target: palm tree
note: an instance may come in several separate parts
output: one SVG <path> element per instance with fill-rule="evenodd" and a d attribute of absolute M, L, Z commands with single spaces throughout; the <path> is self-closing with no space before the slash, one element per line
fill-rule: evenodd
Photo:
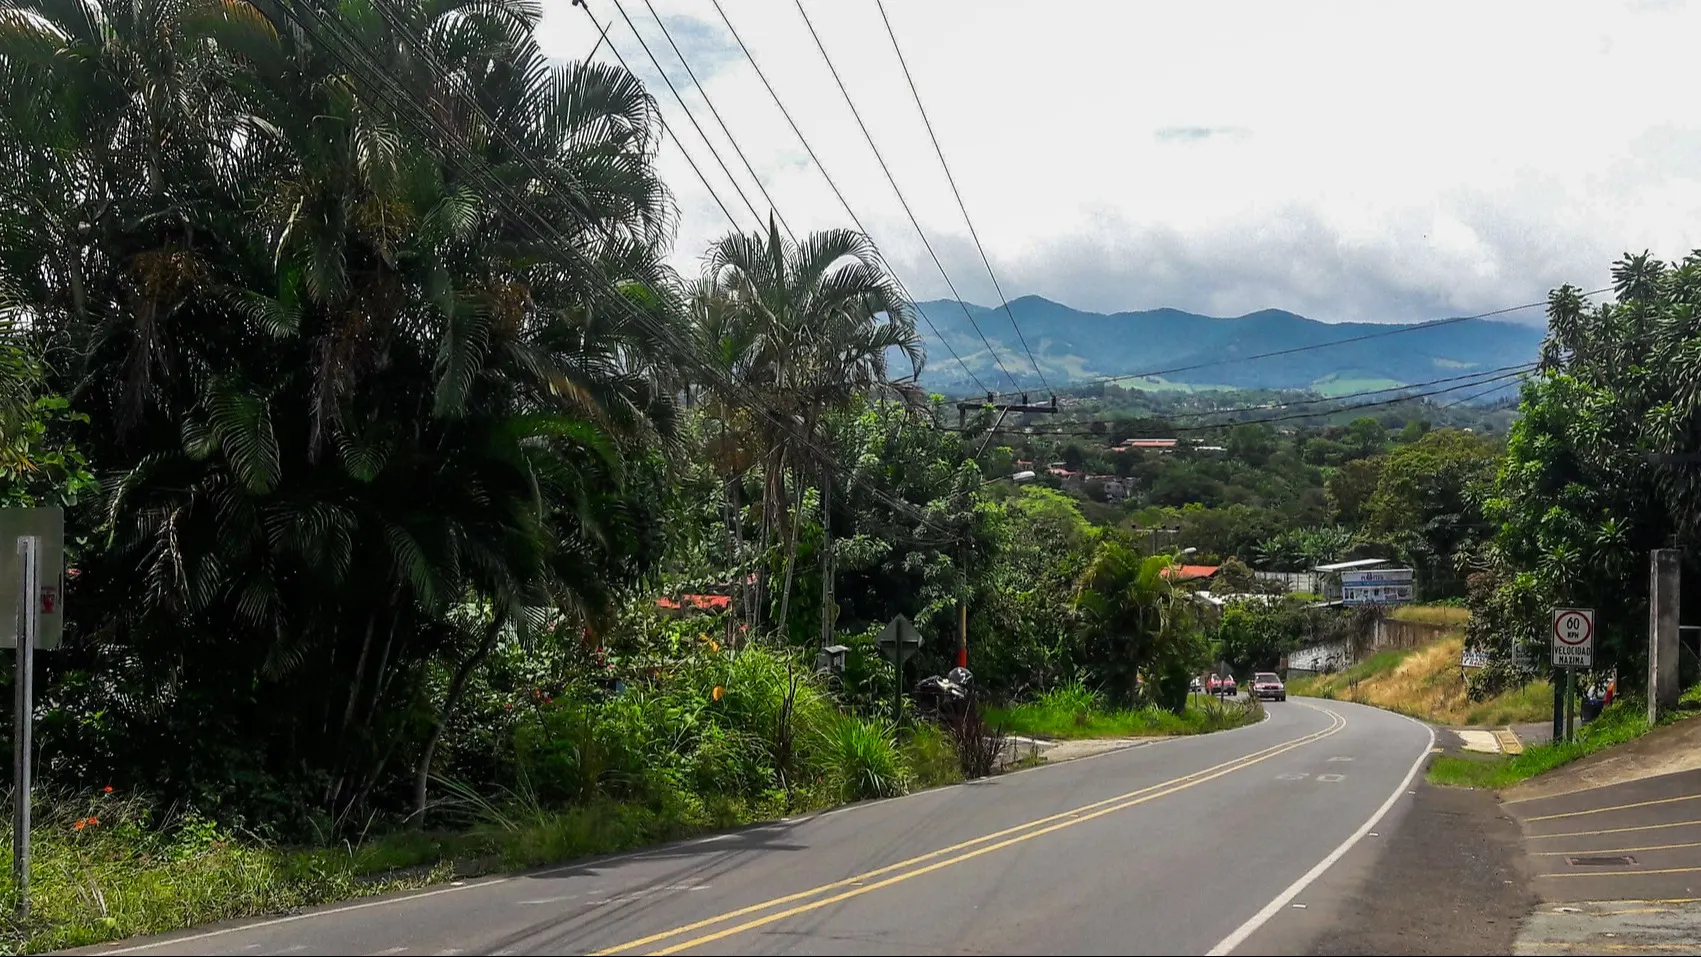
<path fill-rule="evenodd" d="M 1111 671 L 1124 685 L 1131 701 L 1138 699 L 1141 675 L 1150 672 L 1162 696 L 1178 675 L 1182 692 L 1181 701 L 1165 700 L 1167 706 L 1185 703 L 1185 679 L 1197 656 L 1197 629 L 1185 596 L 1172 585 L 1169 575 L 1176 560 L 1170 554 L 1143 556 L 1125 542 L 1109 537 L 1100 542 L 1075 587 L 1074 604 L 1084 615 L 1089 633 L 1097 645 L 1089 658 L 1107 662 Z"/>
<path fill-rule="evenodd" d="M 762 502 L 763 541 L 780 529 L 788 534 L 779 619 L 783 628 L 788 625 L 791 587 L 796 562 L 799 519 L 790 503 L 786 480 L 789 472 L 800 495 L 806 473 L 819 477 L 824 540 L 822 550 L 822 638 L 825 645 L 831 635 L 831 549 L 832 455 L 822 447 L 826 417 L 856 407 L 872 395 L 885 394 L 916 402 L 922 395 L 914 382 L 925 359 L 912 308 L 871 241 L 861 233 L 840 229 L 814 233 L 795 244 L 783 238 L 772 216 L 765 233 L 728 234 L 710 247 L 703 270 L 708 283 L 698 294 L 722 297 L 724 304 L 710 319 L 707 309 L 699 308 L 700 331 L 722 376 L 738 385 L 734 390 L 715 382 L 722 407 L 746 409 L 751 437 L 762 452 L 764 487 Z M 895 351 L 909 361 L 909 375 L 893 378 L 888 359 Z"/>
<path fill-rule="evenodd" d="M 31 325 L 76 356 L 57 387 L 103 425 L 85 437 L 116 480 L 102 520 L 109 544 L 91 557 L 84 623 L 121 648 L 136 703 L 222 701 L 234 735 L 279 743 L 270 767 L 323 771 L 326 803 L 357 801 L 378 784 L 387 760 L 414 760 L 416 784 L 427 779 L 442 727 L 505 624 L 539 603 L 594 617 L 656 564 L 654 517 L 625 463 L 673 436 L 674 351 L 684 309 L 662 257 L 674 209 L 653 168 L 660 120 L 638 80 L 613 67 L 548 63 L 533 37 L 540 11 L 523 0 L 344 1 L 311 27 L 269 19 L 247 0 L 66 0 L 0 7 L 0 275 L 32 308 Z M 432 662 L 453 677 L 420 728 Z M 480 626 L 461 628 L 453 611 L 480 608 Z"/>

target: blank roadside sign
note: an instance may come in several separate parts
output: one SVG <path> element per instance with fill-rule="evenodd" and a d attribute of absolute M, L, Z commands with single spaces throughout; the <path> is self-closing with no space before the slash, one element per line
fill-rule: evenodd
<path fill-rule="evenodd" d="M 1552 664 L 1557 667 L 1591 668 L 1592 663 L 1595 629 L 1594 610 L 1581 608 L 1554 608 L 1553 613 L 1552 644 Z"/>
<path fill-rule="evenodd" d="M 45 650 L 58 649 L 62 634 L 64 583 L 64 561 L 63 556 L 64 522 L 62 509 L 57 508 L 0 508 L 0 648 L 15 648 L 17 643 L 18 609 L 21 581 L 21 567 L 16 542 L 19 537 L 36 536 L 41 540 L 40 551 L 38 639 L 36 647 Z"/>

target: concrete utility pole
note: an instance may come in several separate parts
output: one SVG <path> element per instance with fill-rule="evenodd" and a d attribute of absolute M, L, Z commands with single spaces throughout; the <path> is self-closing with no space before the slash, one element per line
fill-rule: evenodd
<path fill-rule="evenodd" d="M 1650 552 L 1650 565 L 1648 673 L 1648 717 L 1651 724 L 1656 722 L 1661 713 L 1676 706 L 1679 696 L 1679 643 L 1681 551 L 1677 549 L 1657 549 Z"/>

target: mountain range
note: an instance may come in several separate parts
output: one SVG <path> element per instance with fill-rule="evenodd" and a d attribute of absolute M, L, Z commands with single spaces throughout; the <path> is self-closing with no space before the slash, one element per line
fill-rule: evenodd
<path fill-rule="evenodd" d="M 1184 369 L 1157 376 L 1123 380 L 1124 386 L 1150 388 L 1170 386 L 1258 389 L 1312 389 L 1328 395 L 1426 382 L 1535 360 L 1544 332 L 1531 325 L 1483 319 L 1418 328 L 1381 323 L 1326 323 L 1274 308 L 1231 318 L 1209 317 L 1170 308 L 1108 314 L 1082 311 L 1035 295 L 1012 300 L 1008 306 L 1048 382 L 1054 389 L 1099 378 Z M 967 394 L 978 389 L 944 345 L 949 344 L 986 387 L 1004 392 L 1009 386 L 980 335 L 991 341 L 1004 365 L 1024 388 L 1039 389 L 1039 381 L 1005 310 L 945 298 L 916 304 L 926 321 L 917 322 L 929 351 L 923 381 L 936 390 Z M 1335 342 L 1406 327 L 1411 332 L 1255 359 L 1245 357 Z"/>

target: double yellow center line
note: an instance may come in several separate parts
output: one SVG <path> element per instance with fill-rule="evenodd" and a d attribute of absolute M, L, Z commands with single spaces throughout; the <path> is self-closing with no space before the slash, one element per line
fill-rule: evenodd
<path fill-rule="evenodd" d="M 592 955 L 615 955 L 678 938 L 685 938 L 650 953 L 673 954 L 859 896 L 993 852 L 1009 846 L 1170 795 L 1248 767 L 1335 734 L 1346 726 L 1346 720 L 1335 712 L 1296 702 L 1328 715 L 1330 723 L 1328 727 L 1195 772 L 1066 811 L 1027 822 L 844 879 L 754 904 L 600 950 Z M 696 936 L 688 935 L 747 917 L 751 919 Z"/>

